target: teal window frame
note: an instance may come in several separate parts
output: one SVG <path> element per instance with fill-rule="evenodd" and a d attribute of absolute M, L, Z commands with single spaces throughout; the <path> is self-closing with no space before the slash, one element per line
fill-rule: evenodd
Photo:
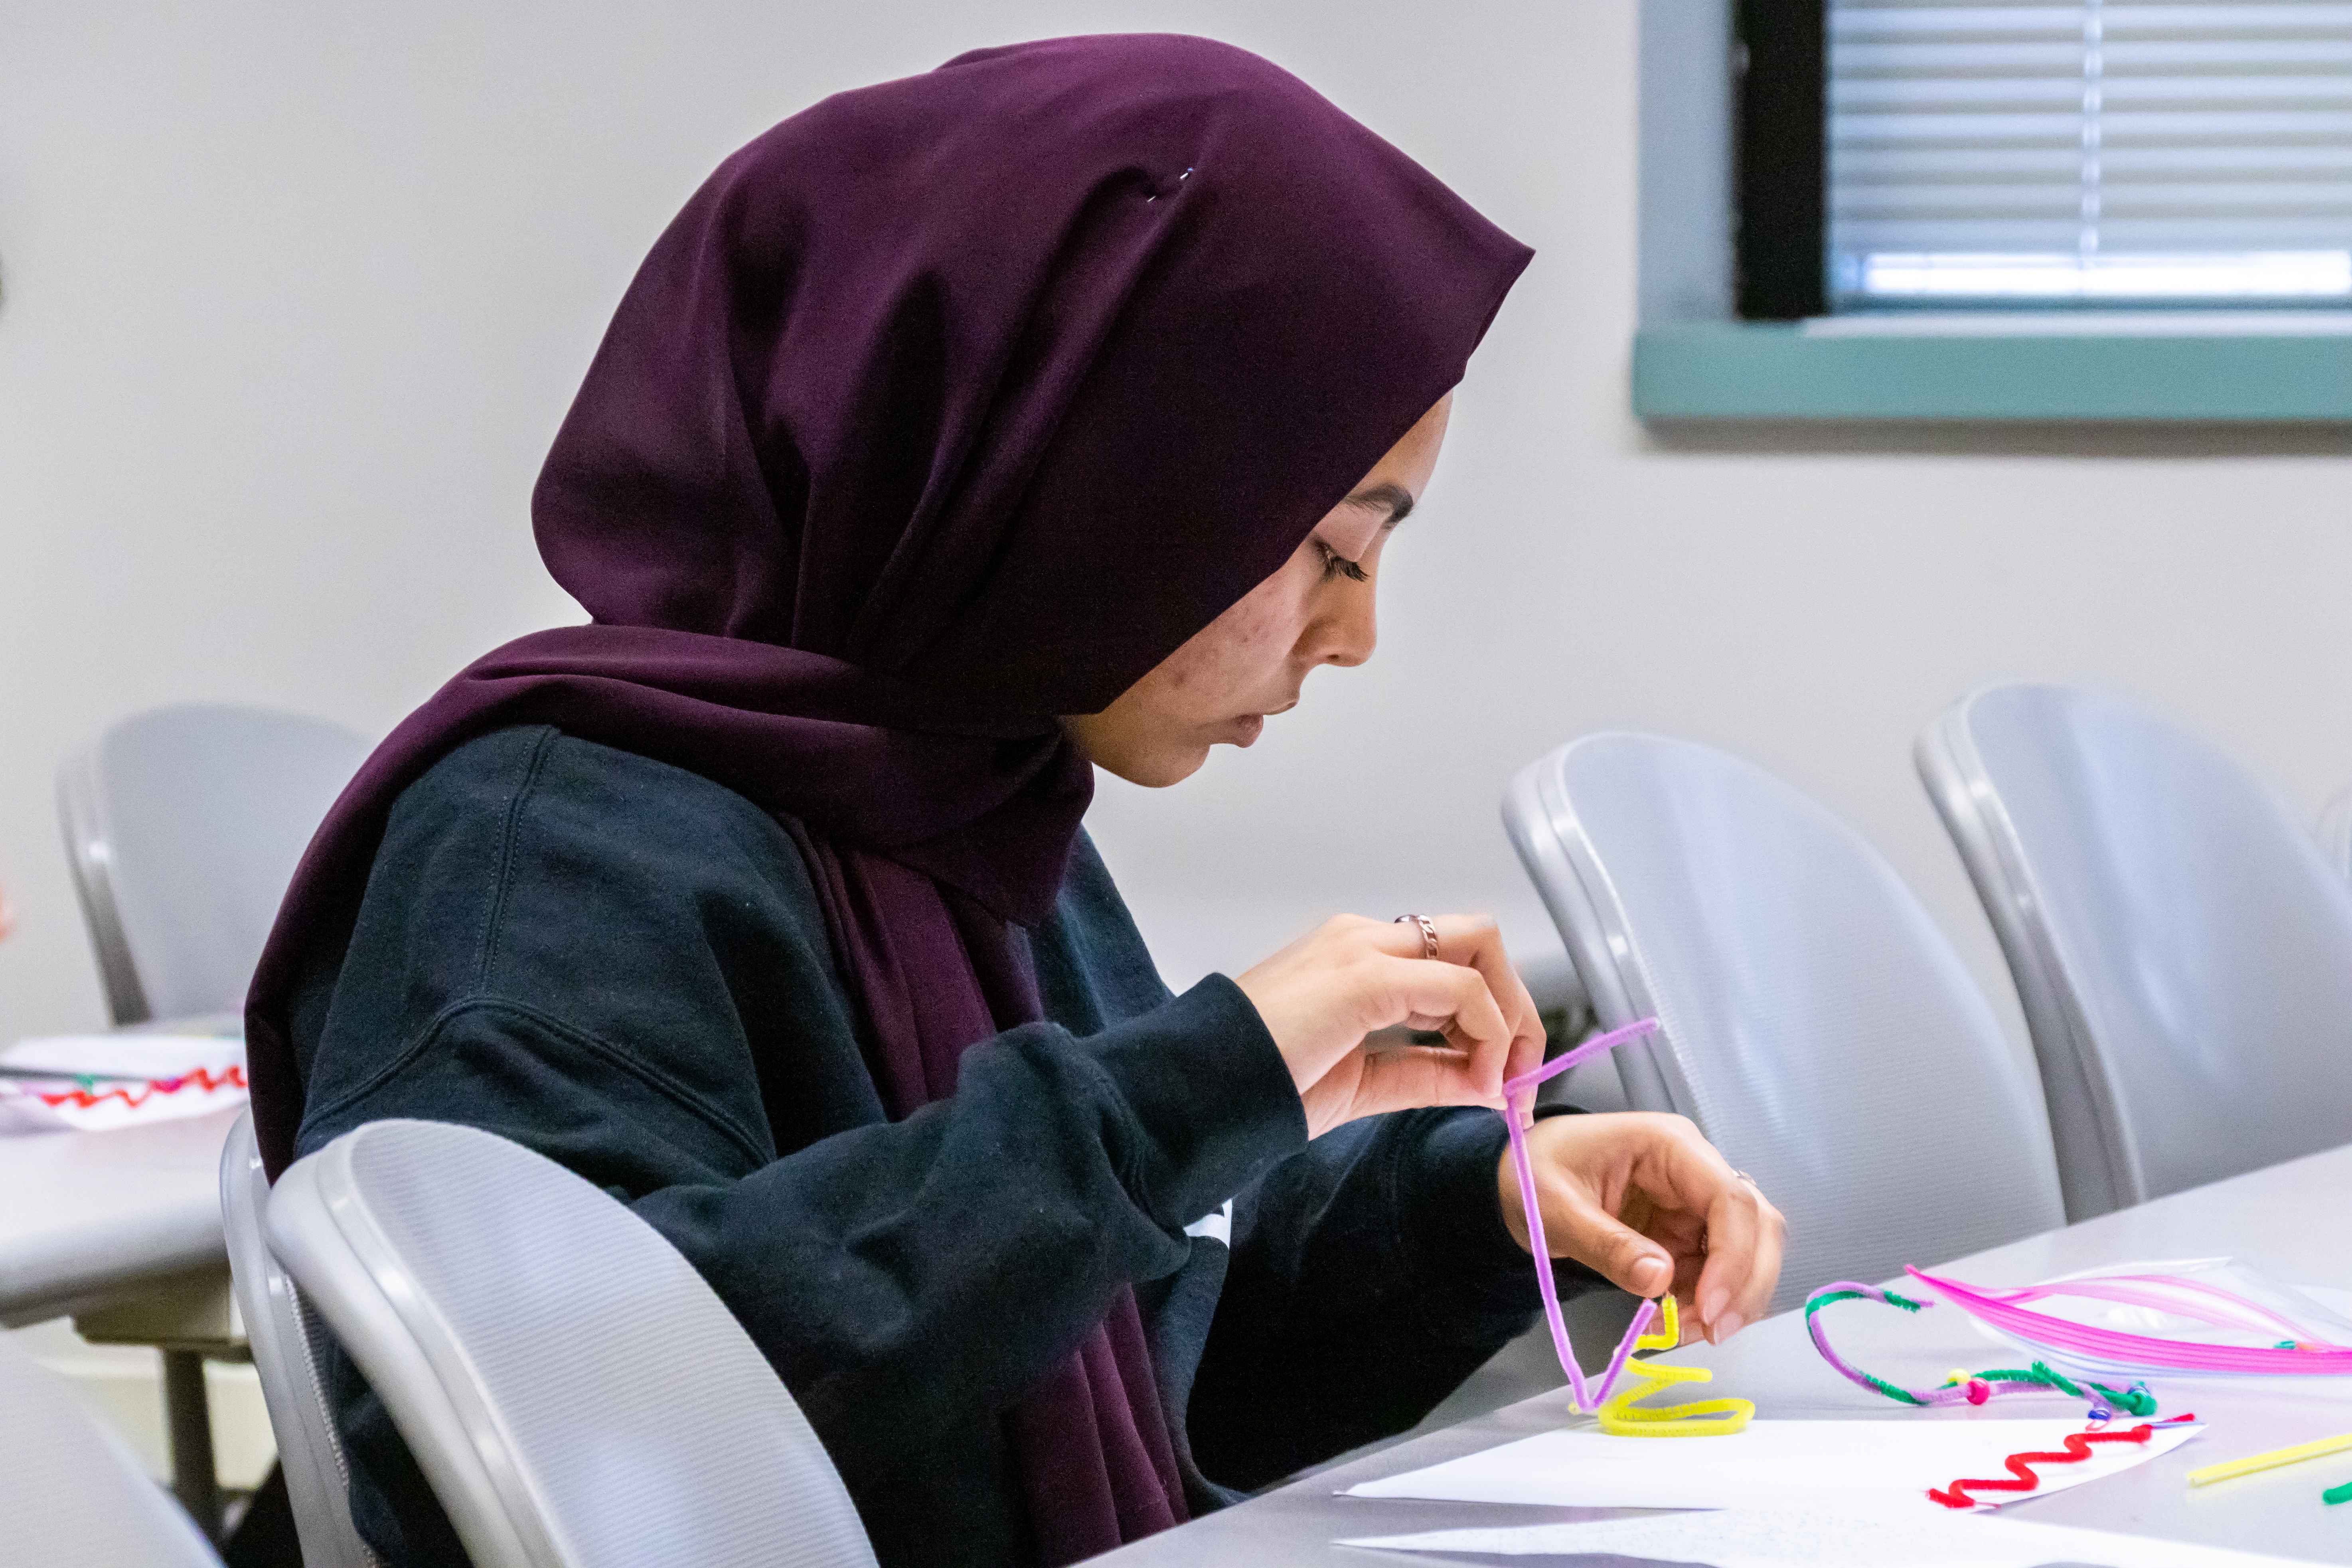
<path fill-rule="evenodd" d="M 1633 412 L 1645 421 L 1731 420 L 2352 423 L 2352 331 L 2329 331 L 2308 311 L 2181 312 L 2168 322 L 2149 311 L 2070 311 L 2060 331 L 2033 322 L 2005 331 L 1991 319 L 1941 331 L 1933 318 L 1887 319 L 1871 331 L 1738 320 L 1733 308 L 1733 40 L 1728 0 L 1641 0 L 1639 93 L 1638 323 L 1630 366 Z M 2352 310 L 2329 314 L 2352 329 Z M 1721 61 L 1712 73 L 1693 62 Z"/>

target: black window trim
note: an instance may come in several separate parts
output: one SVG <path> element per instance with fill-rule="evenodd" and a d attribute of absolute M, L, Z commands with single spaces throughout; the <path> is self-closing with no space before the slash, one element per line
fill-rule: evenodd
<path fill-rule="evenodd" d="M 1791 321 L 1827 314 L 1826 213 L 1826 0 L 1735 0 L 1736 125 L 1736 310 L 1743 320 Z"/>

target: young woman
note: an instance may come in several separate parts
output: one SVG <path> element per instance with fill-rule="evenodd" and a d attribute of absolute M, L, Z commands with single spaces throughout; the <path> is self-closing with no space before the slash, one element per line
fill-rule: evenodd
<path fill-rule="evenodd" d="M 542 1152 L 622 1197 L 690 1258 L 795 1392 L 840 1468 L 885 1563 L 1064 1563 L 1168 1526 L 1302 1465 L 1412 1422 L 1529 1320 L 1536 1298 L 1505 1148 L 1498 1085 L 1541 1054 L 1533 1007 L 1484 919 L 1336 920 L 1245 973 L 1169 996 L 1080 825 L 1094 768 L 1166 785 L 1295 703 L 1310 671 L 1369 658 L 1381 543 L 1427 486 L 1465 363 L 1529 254 L 1388 145 L 1265 61 L 1198 38 L 1115 37 L 998 48 L 817 105 L 729 159 L 656 246 L 621 305 L 535 492 L 541 552 L 593 624 L 528 637 L 478 661 L 395 732 L 350 787 L 307 856 L 257 978 L 247 1021 L 258 1130 L 273 1170 L 368 1119 L 409 1115 L 479 1124 Z M 1576 1283 L 1683 1293 L 1712 1338 L 1759 1314 L 1778 1274 L 1780 1216 L 1678 1119 L 1561 1115 L 1534 1129 L 1549 1227 Z M 334 1371 L 359 1528 L 390 1563 L 451 1563 L 464 1556 L 383 1409 L 347 1364 Z M 1400 1023 L 1444 1032 L 1445 1047 L 1368 1054 L 1367 1034 Z"/>

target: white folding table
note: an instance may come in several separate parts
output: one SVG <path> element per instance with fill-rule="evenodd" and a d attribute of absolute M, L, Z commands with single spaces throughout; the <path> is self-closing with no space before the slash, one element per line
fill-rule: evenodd
<path fill-rule="evenodd" d="M 231 1295 L 219 1197 L 218 1160 L 238 1107 L 204 1115 L 100 1132 L 66 1131 L 0 1136 L 0 1328 L 14 1328 L 71 1314 L 79 1331 L 94 1342 L 156 1345 L 162 1352 L 165 1413 L 175 1492 L 206 1534 L 217 1535 L 221 1510 L 205 1384 L 204 1360 L 240 1354 L 244 1339 Z"/>
<path fill-rule="evenodd" d="M 64 1315 L 91 1313 L 208 1275 L 224 1277 L 226 1265 L 218 1189 L 218 1160 L 236 1107 L 206 1115 L 103 1132 L 56 1132 L 0 1136 L 0 1327 L 15 1327 Z"/>
<path fill-rule="evenodd" d="M 2020 1519 L 2257 1551 L 2324 1563 L 2352 1562 L 2352 1505 L 2326 1506 L 2319 1491 L 2347 1478 L 2345 1462 L 2322 1460 L 2191 1490 L 2186 1472 L 2216 1462 L 2352 1429 L 2352 1396 L 2316 1388 L 2150 1380 L 2168 1415 L 2191 1409 L 2207 1423 L 2199 1440 L 2100 1482 L 2011 1505 Z M 2098 1217 L 1956 1261 L 1948 1272 L 1969 1283 L 2021 1285 L 2096 1266 L 2228 1255 L 2261 1261 L 2290 1282 L 2352 1287 L 2352 1145 Z M 1470 1561 L 1334 1547 L 1339 1537 L 1619 1517 L 1611 1510 L 1342 1498 L 1340 1489 L 1556 1428 L 1569 1419 L 1564 1392 L 1545 1394 L 1330 1469 L 1095 1560 L 1109 1568 L 1247 1563 L 1256 1568 L 1454 1563 Z M 1812 1350 L 1799 1310 L 1759 1322 L 1725 1346 L 1676 1352 L 1671 1359 L 1717 1369 L 1703 1393 L 1748 1396 L 1763 1415 L 1809 1418 L 1969 1419 L 1968 1410 L 1909 1411 L 1843 1380 Z M 1832 1340 L 1854 1364 L 1911 1386 L 1940 1381 L 1951 1368 L 2000 1365 L 2002 1352 L 1948 1305 L 1915 1315 L 1857 1302 L 1833 1308 Z M 1706 1438 L 1664 1440 L 1683 1462 L 1703 1462 Z M 2020 1398 L 2001 1414 L 2059 1414 L 2057 1402 Z"/>

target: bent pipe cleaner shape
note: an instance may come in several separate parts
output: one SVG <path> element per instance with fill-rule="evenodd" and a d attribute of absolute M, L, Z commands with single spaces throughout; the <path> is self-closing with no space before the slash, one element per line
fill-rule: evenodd
<path fill-rule="evenodd" d="M 1505 1121 L 1544 1314 L 1558 1359 L 1568 1379 L 1572 1414 L 1593 1414 L 1607 1398 L 1634 1345 L 1657 1312 L 1655 1303 L 1644 1300 L 1599 1381 L 1588 1386 L 1568 1337 L 1541 1217 L 1540 1205 L 1526 1139 L 1525 1124 L 1531 1121 L 1535 1090 L 1542 1082 L 1659 1027 L 1654 1016 L 1597 1037 L 1529 1072 L 1504 1082 Z"/>
<path fill-rule="evenodd" d="M 1858 1385 L 1906 1405 L 1928 1407 L 1962 1404 L 1981 1405 L 1999 1395 L 2054 1393 L 2084 1400 L 2092 1405 L 2092 1419 L 2107 1419 L 2116 1411 L 2137 1416 L 2154 1415 L 2158 1405 L 2143 1384 L 2119 1389 L 2087 1379 L 2076 1383 L 2038 1360 L 2026 1369 L 1997 1369 L 1971 1374 L 1958 1373 L 1935 1388 L 1909 1389 L 1881 1379 L 1849 1363 L 1831 1346 L 1821 1315 L 1824 1308 L 1845 1300 L 1866 1300 L 1916 1313 L 1935 1304 L 1909 1299 L 1874 1285 L 1841 1280 L 1822 1287 L 1810 1294 L 1804 1307 L 1807 1331 L 1817 1352 L 1831 1367 Z"/>
<path fill-rule="evenodd" d="M 2172 1425 L 2194 1420 L 2193 1415 L 2186 1415 L 2158 1424 L 2144 1423 L 2126 1430 L 2070 1434 L 2063 1439 L 2064 1450 L 2023 1452 L 2007 1456 L 2003 1462 L 2013 1479 L 1957 1479 L 1945 1489 L 1929 1489 L 1927 1498 L 1952 1510 L 1969 1509 L 1981 1505 L 1981 1500 L 1967 1495 L 1970 1489 L 2025 1493 L 2038 1490 L 2042 1482 L 2030 1466 L 2079 1463 L 2090 1458 L 2092 1444 L 2109 1443 L 2146 1444 L 2151 1437 L 2157 1425 Z"/>
<path fill-rule="evenodd" d="M 1639 1402 L 1676 1384 L 1710 1382 L 1713 1371 L 1701 1367 L 1670 1366 L 1645 1360 L 1630 1360 L 1623 1364 L 1629 1385 L 1603 1403 L 1598 1412 L 1600 1429 L 1612 1436 L 1666 1437 L 1721 1436 L 1743 1431 L 1756 1412 L 1753 1403 L 1744 1398 L 1720 1397 L 1666 1406 L 1635 1408 Z M 1679 1327 L 1675 1300 L 1670 1292 L 1662 1298 L 1662 1319 L 1657 1333 L 1641 1337 L 1636 1343 L 1643 1349 L 1671 1350 L 1679 1344 Z"/>
<path fill-rule="evenodd" d="M 110 1100 L 120 1100 L 128 1107 L 135 1110 L 158 1094 L 173 1094 L 192 1086 L 211 1093 L 224 1088 L 247 1088 L 244 1068 L 233 1064 L 217 1075 L 200 1067 L 186 1074 L 145 1081 L 134 1092 L 120 1088 L 94 1091 L 94 1080 L 85 1080 L 86 1086 L 65 1091 L 35 1091 L 32 1097 L 53 1108 L 68 1107 L 86 1110 Z M 59 1078 L 73 1078 L 78 1075 L 60 1073 Z"/>

